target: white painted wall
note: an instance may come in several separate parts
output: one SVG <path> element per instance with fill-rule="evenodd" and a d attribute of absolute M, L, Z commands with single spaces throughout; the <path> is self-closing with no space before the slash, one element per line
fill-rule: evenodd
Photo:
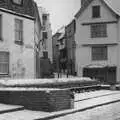
<path fill-rule="evenodd" d="M 17 66 L 17 61 L 18 63 L 19 59 L 22 65 L 25 69 L 25 74 L 24 78 L 34 78 L 35 76 L 35 68 L 34 61 L 35 63 L 34 56 L 34 21 L 29 19 L 27 19 L 23 17 L 19 17 L 8 13 L 2 12 L 0 12 L 0 13 L 2 16 L 2 27 L 3 31 L 2 32 L 3 40 L 4 41 L 0 42 L 0 51 L 8 51 L 10 54 L 10 62 L 9 69 L 11 78 L 15 72 L 19 73 L 20 71 Z M 23 38 L 24 44 L 23 46 L 15 44 L 15 18 L 23 20 Z M 31 48 L 26 47 L 28 46 L 31 46 Z M 17 70 L 13 70 L 14 67 Z M 17 77 L 19 77 L 18 75 Z"/>
<path fill-rule="evenodd" d="M 47 32 L 48 36 L 48 39 L 46 39 L 46 46 L 47 46 L 46 50 L 44 50 L 43 46 L 41 44 L 41 51 L 47 51 L 48 51 L 48 59 L 49 57 L 52 62 L 52 30 L 51 26 L 49 13 L 47 12 L 45 8 L 41 7 L 37 8 L 39 9 L 39 14 L 41 21 L 42 22 L 43 22 L 42 17 L 43 14 L 46 14 L 48 19 L 47 20 L 45 26 L 45 30 L 41 31 L 41 32 L 45 31 L 43 32 Z"/>
<path fill-rule="evenodd" d="M 84 46 L 82 45 L 91 44 L 109 44 L 116 43 L 118 44 L 118 40 L 119 42 L 120 40 L 118 37 L 119 35 L 118 28 L 120 29 L 120 27 L 117 27 L 120 25 L 120 23 L 116 24 L 116 23 L 111 24 L 107 24 L 107 31 L 108 37 L 104 38 L 91 38 L 90 35 L 91 34 L 90 29 L 90 25 L 84 25 L 83 27 L 82 23 L 89 23 L 94 22 L 92 23 L 99 22 L 104 22 L 113 21 L 117 21 L 116 17 L 115 16 L 101 1 L 102 0 L 94 0 L 85 10 L 80 16 L 79 18 L 76 18 L 76 28 L 75 39 L 77 44 L 76 51 L 76 70 L 79 76 L 82 76 L 82 72 L 83 68 L 84 67 L 90 64 L 96 64 L 109 65 L 111 66 L 116 65 L 117 67 L 118 63 L 118 53 L 120 53 L 120 48 L 118 51 L 118 45 L 110 45 L 108 47 L 108 60 L 106 61 L 92 61 L 91 58 L 91 46 Z M 94 5 L 101 5 L 101 18 L 93 19 L 92 16 L 92 6 Z M 120 56 L 119 59 L 120 61 Z M 120 65 L 120 62 L 119 63 Z"/>

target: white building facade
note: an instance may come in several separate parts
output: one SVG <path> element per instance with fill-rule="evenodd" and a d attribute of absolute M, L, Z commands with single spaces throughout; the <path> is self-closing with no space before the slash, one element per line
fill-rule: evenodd
<path fill-rule="evenodd" d="M 1 3 L 0 1 L 0 76 L 2 77 L 21 78 L 35 78 L 35 55 L 34 46 L 35 48 L 34 41 L 34 23 L 33 10 L 30 8 L 34 7 L 32 5 L 33 0 L 23 0 L 19 1 L 11 0 L 9 1 L 3 1 L 7 3 Z M 26 6 L 27 3 L 27 8 Z"/>
<path fill-rule="evenodd" d="M 76 22 L 76 31 L 75 35 L 76 45 L 76 71 L 78 76 L 85 76 L 89 77 L 96 78 L 103 82 L 115 83 L 120 81 L 120 11 L 118 6 L 120 6 L 119 1 L 117 0 L 81 0 L 81 8 L 75 16 Z"/>
<path fill-rule="evenodd" d="M 39 7 L 38 10 L 39 10 L 39 14 L 42 26 L 41 35 L 42 39 L 41 37 L 41 47 L 40 45 L 41 51 L 41 55 L 42 57 L 44 52 L 48 54 L 48 57 L 51 61 L 52 63 L 52 32 L 50 20 L 50 15 L 46 10 L 45 8 L 41 7 Z"/>

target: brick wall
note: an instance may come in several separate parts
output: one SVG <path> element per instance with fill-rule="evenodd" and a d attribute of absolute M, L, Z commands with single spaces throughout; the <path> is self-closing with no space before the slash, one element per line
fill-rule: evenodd
<path fill-rule="evenodd" d="M 22 105 L 27 109 L 43 111 L 51 112 L 56 111 L 67 109 L 70 109 L 71 107 L 71 92 L 68 90 L 53 90 L 48 92 L 44 91 L 2 91 L 4 90 L 0 91 L 0 102 L 3 103 L 17 105 Z"/>

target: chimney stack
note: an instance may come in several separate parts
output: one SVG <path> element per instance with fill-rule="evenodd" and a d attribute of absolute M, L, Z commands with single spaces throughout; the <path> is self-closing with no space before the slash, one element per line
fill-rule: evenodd
<path fill-rule="evenodd" d="M 81 0 L 81 7 L 85 5 L 85 3 L 89 0 Z"/>

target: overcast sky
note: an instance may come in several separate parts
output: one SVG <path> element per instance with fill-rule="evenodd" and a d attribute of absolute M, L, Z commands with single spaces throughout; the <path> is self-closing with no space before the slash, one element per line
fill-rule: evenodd
<path fill-rule="evenodd" d="M 62 26 L 68 24 L 74 17 L 74 16 L 79 9 L 80 7 L 80 0 L 34 0 L 37 2 L 38 6 L 42 6 L 42 7 L 46 8 L 46 9 L 50 14 L 50 19 L 52 27 L 52 30 L 54 34 L 58 28 L 59 29 Z"/>

